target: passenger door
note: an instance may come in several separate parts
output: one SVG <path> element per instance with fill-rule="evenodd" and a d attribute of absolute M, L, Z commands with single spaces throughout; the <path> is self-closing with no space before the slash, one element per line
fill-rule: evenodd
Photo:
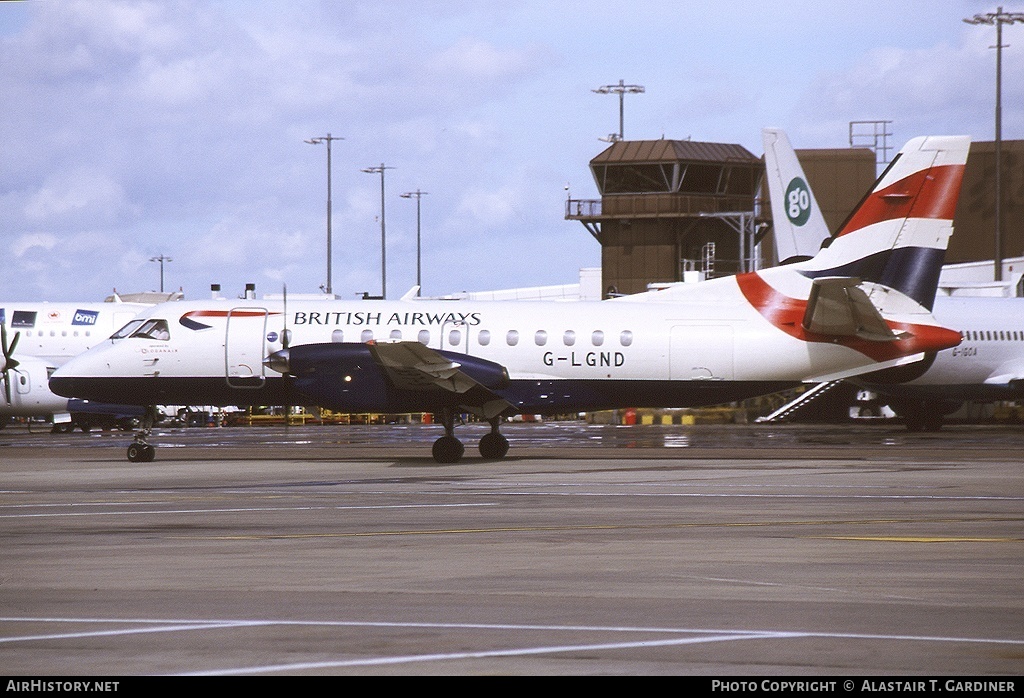
<path fill-rule="evenodd" d="M 264 342 L 269 314 L 267 308 L 249 307 L 237 307 L 230 310 L 227 315 L 225 345 L 225 374 L 228 385 L 234 388 L 257 388 L 262 386 L 265 380 L 264 353 Z"/>

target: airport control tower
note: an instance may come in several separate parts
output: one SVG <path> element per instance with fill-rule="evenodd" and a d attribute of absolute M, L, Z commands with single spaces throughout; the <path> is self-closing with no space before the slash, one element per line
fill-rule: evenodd
<path fill-rule="evenodd" d="M 741 145 L 663 139 L 638 141 L 617 141 L 589 162 L 601 199 L 567 199 L 566 219 L 579 220 L 602 246 L 603 288 L 610 294 L 631 294 L 648 290 L 648 285 L 719 276 L 760 268 L 762 264 L 758 243 L 767 226 L 760 216 L 758 197 L 764 173 L 764 162 Z"/>

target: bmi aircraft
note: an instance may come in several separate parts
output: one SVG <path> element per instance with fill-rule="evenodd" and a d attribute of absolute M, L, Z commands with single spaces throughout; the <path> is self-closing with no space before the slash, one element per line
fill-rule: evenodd
<path fill-rule="evenodd" d="M 717 404 L 782 390 L 804 382 L 837 379 L 920 361 L 928 354 L 960 344 L 961 335 L 938 324 L 927 310 L 950 233 L 969 145 L 968 136 L 915 138 L 906 145 L 833 243 L 803 262 L 648 294 L 596 302 L 484 302 L 415 300 L 410 293 L 400 301 L 231 301 L 179 302 L 156 306 L 123 327 L 108 340 L 64 365 L 50 380 L 51 389 L 62 395 L 131 404 L 312 405 L 348 412 L 433 412 L 446 431 L 432 446 L 435 461 L 456 462 L 464 448 L 454 434 L 456 416 L 469 412 L 493 426 L 478 445 L 483 458 L 503 458 L 509 443 L 499 431 L 501 420 L 514 413 L 545 414 L 634 407 L 680 407 Z M 127 450 L 130 461 L 153 460 L 147 423 Z"/>
<path fill-rule="evenodd" d="M 112 332 L 152 304 L 115 302 L 97 303 L 0 302 L 0 379 L 3 383 L 3 394 L 0 400 L 0 427 L 10 417 L 54 416 L 56 425 L 71 425 L 68 399 L 50 392 L 47 381 L 55 369 L 71 358 L 110 336 Z"/>
<path fill-rule="evenodd" d="M 936 430 L 941 427 L 944 415 L 954 412 L 964 401 L 1013 400 L 1024 398 L 1024 297 L 933 296 L 921 298 L 941 325 L 959 330 L 963 338 L 961 345 L 928 355 L 925 360 L 897 370 L 859 376 L 853 382 L 887 397 L 891 408 L 904 419 L 910 430 Z M 820 209 L 787 136 L 781 129 L 763 129 L 766 168 L 773 216 L 773 228 L 780 262 L 811 258 L 832 237 Z"/>

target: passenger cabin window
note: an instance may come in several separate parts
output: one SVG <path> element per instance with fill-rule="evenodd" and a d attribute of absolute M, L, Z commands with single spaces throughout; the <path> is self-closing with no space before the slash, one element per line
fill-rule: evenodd
<path fill-rule="evenodd" d="M 517 346 L 519 339 L 519 332 L 515 330 L 509 330 L 506 336 L 506 341 L 509 346 Z"/>
<path fill-rule="evenodd" d="M 418 341 L 425 346 L 429 345 L 430 339 L 430 334 L 429 330 L 423 329 L 418 332 Z"/>
<path fill-rule="evenodd" d="M 621 332 L 620 337 L 620 344 L 625 347 L 631 346 L 633 339 L 633 333 L 629 330 Z"/>
<path fill-rule="evenodd" d="M 458 346 L 461 342 L 461 330 L 454 329 L 449 332 L 448 340 L 449 346 Z"/>
<path fill-rule="evenodd" d="M 566 330 L 563 335 L 563 341 L 566 346 L 574 346 L 576 339 L 576 333 L 571 330 Z"/>
<path fill-rule="evenodd" d="M 331 342 L 336 343 L 344 343 L 344 330 L 338 329 L 332 332 L 331 338 Z"/>
<path fill-rule="evenodd" d="M 373 340 L 373 331 L 369 329 L 364 329 L 361 333 L 360 337 L 360 341 L 363 343 L 369 342 Z"/>
<path fill-rule="evenodd" d="M 402 335 L 401 330 L 397 329 L 393 329 L 390 333 L 390 338 L 393 340 L 402 340 Z"/>
<path fill-rule="evenodd" d="M 537 346 L 542 346 L 546 345 L 548 336 L 547 332 L 543 330 L 538 330 L 535 334 L 535 342 Z"/>
<path fill-rule="evenodd" d="M 491 335 L 488 330 L 481 330 L 478 334 L 478 342 L 480 346 L 486 346 L 490 344 Z"/>
<path fill-rule="evenodd" d="M 604 342 L 604 332 L 600 330 L 597 330 L 592 333 L 592 342 L 593 346 L 602 346 Z"/>

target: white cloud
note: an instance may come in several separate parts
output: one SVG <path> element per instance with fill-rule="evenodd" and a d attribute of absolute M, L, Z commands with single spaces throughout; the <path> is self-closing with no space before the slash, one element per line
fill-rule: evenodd
<path fill-rule="evenodd" d="M 80 167 L 68 172 L 60 172 L 47 179 L 39 190 L 30 197 L 25 206 L 24 213 L 26 221 L 35 226 L 61 226 L 70 224 L 81 225 L 94 225 L 98 223 L 113 223 L 128 207 L 124 191 L 118 182 L 114 181 L 107 173 L 93 168 Z"/>
<path fill-rule="evenodd" d="M 560 200 L 567 180 L 578 197 L 593 194 L 587 162 L 605 146 L 596 140 L 619 125 L 616 100 L 589 90 L 622 79 L 648 88 L 626 104 L 626 137 L 713 140 L 741 143 L 759 154 L 762 125 L 786 127 L 798 147 L 842 146 L 850 119 L 892 119 L 900 142 L 919 130 L 991 136 L 994 74 L 993 31 L 959 23 L 970 11 L 931 2 L 832 4 L 801 2 L 635 7 L 623 13 L 621 3 L 449 2 L 419 0 L 273 3 L 230 0 L 69 0 L 13 4 L 23 19 L 0 31 L 0 132 L 5 133 L 0 174 L 0 244 L 22 252 L 0 276 L 0 298 L 31 290 L 51 300 L 101 297 L 114 286 L 124 291 L 155 287 L 158 276 L 152 255 L 169 254 L 168 283 L 204 298 L 212 281 L 233 289 L 253 280 L 271 291 L 284 280 L 295 293 L 312 291 L 324 281 L 324 150 L 301 141 L 328 132 L 346 139 L 333 145 L 335 287 L 342 296 L 379 286 L 379 187 L 360 168 L 382 162 L 395 167 L 387 176 L 389 286 L 393 293 L 413 275 L 415 207 L 396 195 L 419 187 L 431 194 L 424 199 L 425 271 L 473 288 L 573 281 L 573 255 L 592 261 L 599 247 L 577 223 L 564 220 Z M 1004 36 L 1004 138 L 1024 138 L 1024 107 L 1021 26 Z M 428 280 L 433 293 L 445 292 L 439 276 Z"/>
<path fill-rule="evenodd" d="M 53 234 L 45 233 L 27 233 L 17 237 L 10 246 L 9 249 L 13 257 L 18 258 L 22 257 L 31 250 L 39 250 L 50 251 L 56 247 L 58 240 Z"/>

